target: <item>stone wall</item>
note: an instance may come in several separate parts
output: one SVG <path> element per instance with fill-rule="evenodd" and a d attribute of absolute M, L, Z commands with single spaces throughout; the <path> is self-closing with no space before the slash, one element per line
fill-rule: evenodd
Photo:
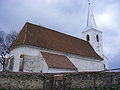
<path fill-rule="evenodd" d="M 93 87 L 91 88 L 102 86 L 109 86 L 117 84 L 120 84 L 120 72 L 86 72 L 76 73 L 72 73 L 50 74 L 34 73 L 12 72 L 0 72 L 0 90 L 1 88 L 10 89 L 27 89 L 31 89 L 48 90 L 71 90 L 71 88 L 88 88 Z"/>
<path fill-rule="evenodd" d="M 50 77 L 52 77 L 48 74 L 33 73 L 22 73 L 18 72 L 20 73 L 16 72 L 18 73 L 14 72 L 16 73 L 4 72 L 0 72 L 0 90 L 1 88 L 8 89 L 16 89 L 14 90 L 19 89 L 36 89 L 43 90 L 44 86 L 44 81 L 49 80 L 50 80 Z"/>
<path fill-rule="evenodd" d="M 92 88 L 96 87 L 105 86 L 109 86 L 117 84 L 120 84 L 120 72 L 83 72 L 85 73 L 81 72 L 83 73 L 78 73 L 70 74 L 64 77 L 67 79 L 65 81 L 69 82 L 67 81 L 72 82 L 70 84 L 71 86 L 69 87 L 76 88 L 91 88 L 92 86 Z"/>

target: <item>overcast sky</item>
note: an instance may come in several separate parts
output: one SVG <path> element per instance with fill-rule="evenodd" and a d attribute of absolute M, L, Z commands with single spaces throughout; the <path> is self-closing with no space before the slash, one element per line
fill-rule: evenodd
<path fill-rule="evenodd" d="M 10 32 L 8 31 L 13 30 L 20 31 L 24 24 L 28 21 L 34 24 L 41 25 L 49 28 L 54 29 L 60 32 L 61 32 L 77 37 L 81 38 L 81 32 L 85 30 L 87 16 L 87 12 L 88 8 L 87 0 L 0 0 L 0 30 L 4 30 L 6 32 Z M 91 0 L 92 6 L 92 7 L 97 25 L 100 31 L 104 32 L 103 33 L 104 54 L 108 57 L 110 68 L 116 68 L 120 67 L 120 9 L 120 0 Z"/>

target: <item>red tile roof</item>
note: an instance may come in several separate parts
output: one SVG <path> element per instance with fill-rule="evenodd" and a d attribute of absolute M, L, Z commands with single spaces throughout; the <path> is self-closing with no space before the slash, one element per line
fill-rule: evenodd
<path fill-rule="evenodd" d="M 34 24 L 28 23 L 26 23 L 20 33 L 15 41 L 12 45 L 11 47 L 18 45 L 30 45 L 39 47 L 44 48 L 45 48 L 53 50 L 58 50 L 58 51 L 70 53 L 80 55 L 83 57 L 95 58 L 96 59 L 102 60 L 102 58 L 97 54 L 89 43 L 89 42 L 86 41 L 72 36 L 61 33 L 44 27 L 39 26 Z"/>
<path fill-rule="evenodd" d="M 48 66 L 48 67 L 53 68 L 67 69 L 76 69 L 77 71 L 77 69 L 74 65 L 73 63 L 72 65 L 72 63 L 66 56 L 55 54 L 45 52 L 41 52 Z"/>

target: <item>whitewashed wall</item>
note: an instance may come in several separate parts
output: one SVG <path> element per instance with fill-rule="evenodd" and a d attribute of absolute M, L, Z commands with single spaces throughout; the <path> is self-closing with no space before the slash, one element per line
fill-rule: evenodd
<path fill-rule="evenodd" d="M 20 47 L 15 48 L 10 51 L 10 56 L 14 56 L 14 61 L 13 70 L 14 72 L 18 72 L 19 70 L 20 56 L 22 54 L 28 55 L 31 56 L 37 56 L 42 57 L 42 56 L 39 49 L 27 47 L 22 46 Z M 43 72 L 47 71 L 48 69 L 48 67 L 45 62 L 41 57 L 40 59 L 39 59 L 41 63 L 39 63 L 41 67 L 37 69 L 43 69 L 44 71 Z M 37 70 L 36 68 L 35 72 L 41 71 L 42 70 Z M 42 64 L 43 64 L 43 65 L 42 66 Z M 44 66 L 45 66 L 45 67 L 44 68 Z"/>
<path fill-rule="evenodd" d="M 105 55 L 103 58 L 105 59 L 102 61 L 105 65 L 105 68 L 108 69 L 109 69 L 108 59 Z"/>
<path fill-rule="evenodd" d="M 49 68 L 48 71 L 48 73 L 59 73 L 72 72 L 77 72 L 77 70 L 64 69 L 59 69 L 53 68 Z"/>
<path fill-rule="evenodd" d="M 103 47 L 103 39 L 102 32 L 98 30 L 94 29 L 90 29 L 88 30 L 84 30 L 86 31 L 82 32 L 82 35 L 83 39 L 87 41 L 86 38 L 87 35 L 91 36 L 90 37 L 90 41 L 89 42 L 98 55 L 99 55 L 104 59 L 103 62 L 105 66 L 106 69 L 109 69 L 108 61 L 106 57 L 104 56 Z M 99 42 L 97 42 L 96 35 L 100 36 L 99 37 Z"/>
<path fill-rule="evenodd" d="M 98 61 L 93 59 L 89 59 L 85 58 L 87 59 L 84 58 L 72 57 L 71 57 L 70 56 L 68 57 L 74 65 L 78 68 L 78 72 L 87 71 L 99 71 L 104 70 L 104 63 L 103 65 L 102 61 Z"/>
<path fill-rule="evenodd" d="M 48 66 L 40 52 L 41 51 L 51 52 L 55 54 L 59 54 L 67 56 L 72 63 L 77 67 L 78 71 L 78 72 L 85 71 L 99 71 L 104 70 L 104 65 L 102 61 L 92 59 L 86 58 L 81 57 L 73 54 L 72 55 L 68 54 L 65 54 L 61 52 L 62 53 L 54 51 L 53 50 L 43 49 L 31 46 L 21 46 L 17 47 L 11 50 L 10 52 L 10 56 L 14 56 L 14 61 L 13 70 L 14 72 L 18 72 L 19 71 L 20 55 L 23 54 L 31 56 L 38 56 L 41 58 L 39 59 L 41 63 L 38 64 L 42 67 L 38 68 L 37 68 L 33 71 L 36 72 L 40 72 L 42 70 L 43 73 L 54 73 L 69 72 L 75 72 L 75 70 L 62 69 L 48 68 Z"/>
<path fill-rule="evenodd" d="M 83 32 L 82 31 L 82 36 L 85 41 L 87 41 L 86 38 L 87 35 L 89 35 L 90 41 L 89 42 L 98 55 L 101 55 L 99 56 L 103 57 L 103 41 L 102 32 L 94 29 L 89 29 L 91 30 L 87 30 Z M 99 37 L 99 42 L 97 42 L 96 35 L 100 36 Z"/>

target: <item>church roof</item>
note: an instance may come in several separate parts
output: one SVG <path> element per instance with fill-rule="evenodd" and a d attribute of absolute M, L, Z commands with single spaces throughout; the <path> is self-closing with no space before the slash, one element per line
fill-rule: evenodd
<path fill-rule="evenodd" d="M 11 48 L 18 45 L 30 45 L 38 47 L 45 48 L 53 50 L 57 50 L 63 52 L 74 54 L 80 55 L 80 56 L 84 57 L 93 58 L 101 60 L 103 59 L 97 54 L 89 43 L 89 42 L 86 41 L 72 36 L 61 33 L 54 30 L 53 30 L 43 27 L 33 24 L 27 22 L 22 29 L 14 43 L 12 44 Z"/>
<path fill-rule="evenodd" d="M 45 52 L 41 52 L 49 68 L 54 68 L 67 69 L 72 69 L 77 70 L 77 69 L 74 65 L 66 56 L 55 54 Z"/>

